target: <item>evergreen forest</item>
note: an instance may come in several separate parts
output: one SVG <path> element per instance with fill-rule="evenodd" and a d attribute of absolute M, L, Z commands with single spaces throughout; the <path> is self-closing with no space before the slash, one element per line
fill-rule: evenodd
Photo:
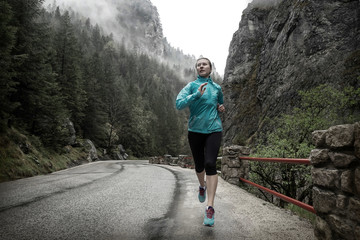
<path fill-rule="evenodd" d="M 135 52 L 126 48 L 125 44 L 114 41 L 112 35 L 105 35 L 100 27 L 91 23 L 90 19 L 84 20 L 67 11 L 62 11 L 58 8 L 51 12 L 44 10 L 41 0 L 0 0 L 0 42 L 0 92 L 0 128 L 2 136 L 2 144 L 1 157 L 3 162 L 12 156 L 3 149 L 13 140 L 8 131 L 16 131 L 33 138 L 38 145 L 48 150 L 59 154 L 68 143 L 69 132 L 65 124 L 70 121 L 74 124 L 77 138 L 92 140 L 96 147 L 111 153 L 115 145 L 122 144 L 128 154 L 138 158 L 148 156 L 168 154 L 175 155 L 185 151 L 184 136 L 186 128 L 186 111 L 176 111 L 175 106 L 175 99 L 178 92 L 185 84 L 184 76 L 193 80 L 195 73 L 193 68 L 181 73 L 163 63 L 145 54 Z"/>

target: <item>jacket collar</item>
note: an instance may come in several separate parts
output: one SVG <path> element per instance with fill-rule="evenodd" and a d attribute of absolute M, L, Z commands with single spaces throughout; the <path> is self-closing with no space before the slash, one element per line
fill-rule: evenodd
<path fill-rule="evenodd" d="M 213 82 L 210 76 L 207 78 L 202 77 L 198 75 L 197 80 L 200 82 L 207 82 L 212 83 Z"/>

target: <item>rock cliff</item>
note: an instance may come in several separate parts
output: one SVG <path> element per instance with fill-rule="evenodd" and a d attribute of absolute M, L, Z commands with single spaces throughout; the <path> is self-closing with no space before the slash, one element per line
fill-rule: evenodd
<path fill-rule="evenodd" d="M 280 0 L 264 1 L 254 0 L 243 12 L 239 28 L 234 34 L 231 42 L 224 76 L 223 87 L 227 111 L 224 116 L 224 137 L 225 145 L 249 142 L 254 137 L 264 128 L 263 124 L 266 117 L 272 118 L 282 113 L 288 113 L 298 102 L 299 98 L 297 92 L 301 90 L 306 90 L 325 83 L 338 87 L 351 86 L 360 87 L 358 78 L 360 74 L 360 0 L 319 0 L 315 1 L 305 0 Z"/>

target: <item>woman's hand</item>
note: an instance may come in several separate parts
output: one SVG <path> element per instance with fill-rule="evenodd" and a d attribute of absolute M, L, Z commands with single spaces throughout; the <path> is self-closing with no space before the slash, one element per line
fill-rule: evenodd
<path fill-rule="evenodd" d="M 225 108 L 223 104 L 220 105 L 219 103 L 217 106 L 217 110 L 220 112 L 224 112 L 225 110 Z"/>
<path fill-rule="evenodd" d="M 206 89 L 205 86 L 207 85 L 207 81 L 206 83 L 201 84 L 199 88 L 198 89 L 201 94 L 201 97 Z"/>

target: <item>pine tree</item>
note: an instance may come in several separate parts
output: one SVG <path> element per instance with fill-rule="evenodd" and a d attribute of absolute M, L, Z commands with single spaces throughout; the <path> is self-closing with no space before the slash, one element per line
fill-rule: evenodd
<path fill-rule="evenodd" d="M 107 142 L 106 146 L 109 152 L 111 152 L 113 145 L 118 143 L 118 139 L 120 123 L 123 119 L 125 115 L 123 110 L 124 102 L 124 92 L 122 83 L 123 79 L 119 75 L 118 67 L 119 55 L 116 50 L 114 43 L 111 37 L 110 37 L 105 45 L 104 50 L 102 56 L 102 61 L 104 64 L 104 71 L 103 80 L 99 83 L 101 87 L 101 96 L 106 107 L 106 111 L 108 116 L 107 131 Z"/>
<path fill-rule="evenodd" d="M 17 42 L 12 54 L 16 56 L 20 56 L 21 61 L 14 67 L 16 74 L 15 78 L 19 83 L 16 87 L 17 92 L 12 95 L 13 100 L 18 102 L 22 105 L 14 111 L 15 116 L 18 121 L 17 125 L 25 127 L 26 130 L 33 134 L 40 136 L 41 140 L 47 145 L 57 146 L 62 144 L 62 126 L 63 120 L 67 117 L 66 110 L 62 104 L 62 99 L 59 93 L 57 84 L 55 80 L 55 75 L 52 70 L 51 62 L 51 58 L 53 50 L 51 47 L 50 36 L 50 30 L 46 22 L 42 22 L 39 17 L 40 12 L 40 1 L 32 1 L 24 3 L 23 1 L 12 1 L 12 7 L 15 12 L 16 23 L 18 28 L 17 37 Z"/>
<path fill-rule="evenodd" d="M 79 50 L 79 46 L 70 20 L 69 12 L 67 11 L 61 16 L 58 8 L 55 13 L 55 17 L 60 22 L 53 41 L 56 50 L 57 62 L 56 73 L 57 71 L 57 80 L 64 98 L 64 102 L 71 114 L 71 119 L 74 123 L 77 130 L 82 123 L 84 116 L 83 110 L 84 111 L 86 100 L 86 96 L 83 85 L 84 85 L 80 64 L 81 54 Z"/>
<path fill-rule="evenodd" d="M 87 81 L 85 88 L 88 97 L 87 98 L 86 107 L 84 113 L 85 115 L 82 127 L 84 137 L 93 140 L 97 144 L 102 146 L 106 146 L 106 131 L 105 126 L 108 121 L 105 106 L 102 100 L 101 93 L 101 88 L 100 83 L 102 80 L 104 74 L 104 70 L 99 53 L 95 53 L 90 60 L 89 59 L 85 65 L 84 73 L 84 77 Z"/>
<path fill-rule="evenodd" d="M 15 41 L 16 33 L 17 29 L 11 23 L 13 16 L 13 12 L 10 5 L 6 1 L 2 0 L 0 2 L 0 130 L 4 130 L 11 116 L 12 111 L 15 109 L 17 104 L 10 100 L 10 96 L 15 90 L 16 82 L 13 78 L 15 74 L 12 69 L 13 64 L 13 58 L 11 54 L 12 49 L 15 45 Z"/>
<path fill-rule="evenodd" d="M 140 93 L 139 87 L 134 83 L 130 83 L 130 85 L 126 92 L 127 92 L 127 95 L 124 107 L 125 107 L 125 111 L 128 115 L 124 116 L 124 120 L 121 125 L 121 129 L 120 142 L 123 143 L 124 147 L 130 150 L 133 155 L 139 157 L 144 156 L 148 156 L 151 152 L 148 144 L 152 136 L 150 134 L 149 130 L 151 127 L 151 119 L 154 118 L 153 113 L 145 108 L 146 104 Z"/>

